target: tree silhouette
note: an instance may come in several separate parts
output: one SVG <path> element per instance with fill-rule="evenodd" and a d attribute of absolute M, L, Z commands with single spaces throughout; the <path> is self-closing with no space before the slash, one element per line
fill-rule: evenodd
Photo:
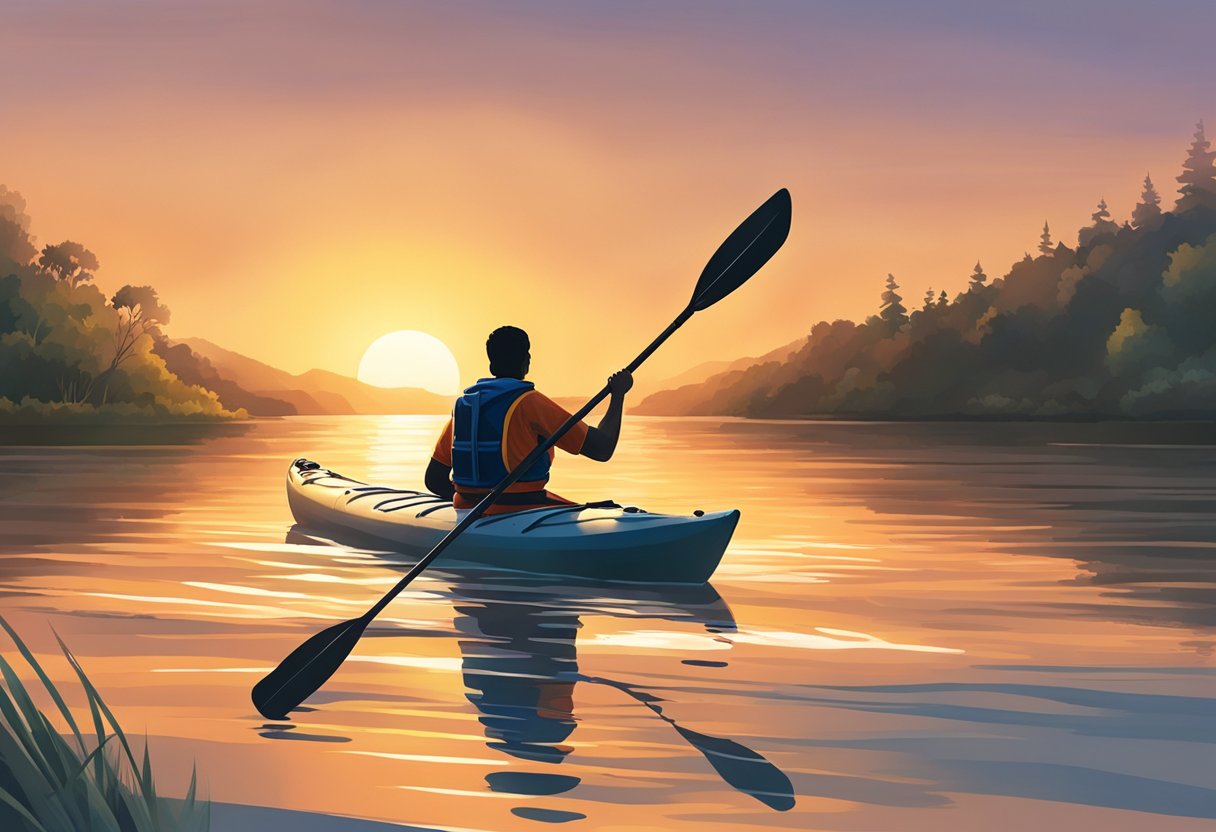
<path fill-rule="evenodd" d="M 1048 255 L 1052 253 L 1054 249 L 1052 242 L 1048 223 L 1045 220 L 1041 237 L 1041 241 L 1038 248 L 1041 254 Z"/>
<path fill-rule="evenodd" d="M 150 285 L 134 286 L 129 284 L 124 286 L 112 297 L 111 304 L 118 313 L 118 321 L 114 335 L 114 354 L 107 368 L 89 382 L 84 391 L 81 401 L 89 401 L 96 389 L 99 382 L 105 382 L 102 388 L 102 403 L 104 403 L 109 378 L 131 356 L 136 345 L 141 337 L 159 325 L 169 321 L 171 311 L 160 302 L 156 291 Z"/>
<path fill-rule="evenodd" d="M 922 309 L 927 310 L 931 308 L 934 302 L 935 294 L 934 290 L 930 286 L 925 295 Z"/>
<path fill-rule="evenodd" d="M 99 268 L 99 263 L 95 255 L 81 244 L 68 240 L 56 245 L 48 245 L 44 247 L 38 261 L 38 266 L 45 272 L 66 283 L 73 288 L 93 279 L 93 271 Z"/>
<path fill-rule="evenodd" d="M 14 266 L 28 263 L 37 253 L 28 236 L 30 217 L 25 213 L 26 203 L 21 194 L 0 183 L 0 270 L 0 274 L 4 274 Z"/>
<path fill-rule="evenodd" d="M 1156 191 L 1149 174 L 1145 175 L 1142 194 L 1140 201 L 1133 210 L 1131 221 L 1132 226 L 1137 229 L 1156 224 L 1162 213 L 1160 207 L 1160 197 Z"/>
<path fill-rule="evenodd" d="M 886 279 L 886 288 L 881 297 L 880 317 L 886 322 L 895 326 L 899 326 L 907 320 L 907 310 L 902 303 L 902 298 L 897 291 L 899 287 L 893 275 L 889 273 Z"/>
<path fill-rule="evenodd" d="M 11 189 L 0 183 L 0 217 L 13 222 L 24 230 L 28 230 L 30 223 L 30 216 L 25 213 L 26 201 L 19 192 Z"/>
<path fill-rule="evenodd" d="M 948 305 L 948 295 L 946 291 L 942 290 L 938 298 L 937 305 L 940 307 L 944 307 Z"/>
<path fill-rule="evenodd" d="M 1104 198 L 1099 201 L 1096 211 L 1091 216 L 1094 225 L 1080 229 L 1078 236 L 1079 243 L 1083 246 L 1090 244 L 1100 236 L 1117 232 L 1119 227 L 1116 223 L 1110 220 L 1110 213 Z"/>
<path fill-rule="evenodd" d="M 1181 195 L 1176 204 L 1176 210 L 1185 211 L 1198 206 L 1216 207 L 1216 152 L 1211 151 L 1210 142 L 1206 139 L 1203 121 L 1200 119 L 1186 159 L 1183 164 L 1183 173 L 1176 178 L 1181 184 L 1179 191 Z"/>
<path fill-rule="evenodd" d="M 988 279 L 986 274 L 985 274 L 979 261 L 976 262 L 973 273 L 970 277 L 969 289 L 975 289 L 982 288 L 986 283 Z"/>
<path fill-rule="evenodd" d="M 160 324 L 168 323 L 170 316 L 170 310 L 160 302 L 156 290 L 150 286 L 134 286 L 129 284 L 122 287 L 112 298 L 111 304 L 119 314 L 119 322 L 115 335 L 116 352 L 111 366 L 116 367 L 130 355 L 130 351 L 141 336 Z"/>

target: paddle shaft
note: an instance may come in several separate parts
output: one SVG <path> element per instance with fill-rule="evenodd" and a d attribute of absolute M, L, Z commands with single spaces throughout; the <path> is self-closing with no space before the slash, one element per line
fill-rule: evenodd
<path fill-rule="evenodd" d="M 457 538 L 483 515 L 506 490 L 517 481 L 572 428 L 586 417 L 610 392 L 610 387 L 606 385 L 575 413 L 570 416 L 553 434 L 544 440 L 500 482 L 473 507 L 458 524 L 441 539 L 429 553 L 415 564 L 390 591 L 377 602 L 363 617 L 369 623 L 386 607 L 436 558 Z M 631 373 L 635 372 L 646 359 L 693 315 L 695 311 L 690 304 L 625 369 Z"/>

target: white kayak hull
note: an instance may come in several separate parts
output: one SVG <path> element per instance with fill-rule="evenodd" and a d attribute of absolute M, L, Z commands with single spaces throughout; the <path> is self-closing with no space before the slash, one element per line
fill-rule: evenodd
<path fill-rule="evenodd" d="M 473 564 L 498 569 L 600 580 L 651 583 L 702 583 L 708 580 L 721 560 L 740 516 L 738 510 L 705 513 L 699 516 L 662 515 L 613 505 L 592 504 L 541 508 L 485 517 L 466 530 L 436 561 Z M 295 460 L 288 470 L 287 499 L 297 522 L 306 527 L 350 532 L 390 544 L 393 550 L 420 556 L 428 552 L 466 513 L 427 492 L 366 485 L 304 460 Z"/>

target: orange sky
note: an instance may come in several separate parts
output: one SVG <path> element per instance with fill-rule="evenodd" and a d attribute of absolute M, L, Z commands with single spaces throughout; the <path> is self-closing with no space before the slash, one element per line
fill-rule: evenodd
<path fill-rule="evenodd" d="M 1128 217 L 1147 169 L 1169 204 L 1194 121 L 1212 111 L 1213 67 L 1204 56 L 1216 14 L 1210 4 L 1172 1 L 1151 9 L 1118 1 L 980 11 L 965 3 L 885 3 L 511 4 L 317 3 L 181 6 L 169 3 L 17 3 L 7 7 L 0 40 L 4 126 L 0 133 L 0 181 L 25 195 L 40 244 L 74 238 L 100 255 L 102 287 L 151 282 L 173 310 L 171 336 L 199 336 L 292 371 L 321 367 L 353 375 L 364 348 L 391 329 L 423 329 L 451 345 L 467 382 L 484 372 L 483 336 L 502 322 L 524 326 L 534 337 L 533 378 L 557 395 L 586 392 L 630 358 L 680 310 L 707 257 L 736 223 L 780 185 L 791 188 L 796 215 L 787 248 L 737 295 L 690 322 L 642 371 L 652 381 L 706 360 L 761 353 L 802 335 L 817 319 L 864 316 L 876 308 L 885 274 L 895 272 L 911 305 L 929 287 L 961 290 L 977 257 L 994 276 L 1035 246 L 1044 219 L 1069 243 L 1103 195 L 1119 222 Z"/>

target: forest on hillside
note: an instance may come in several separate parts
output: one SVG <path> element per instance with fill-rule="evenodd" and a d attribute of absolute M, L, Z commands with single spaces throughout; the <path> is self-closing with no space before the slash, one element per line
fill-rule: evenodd
<path fill-rule="evenodd" d="M 409 413 L 441 414 L 450 411 L 450 399 L 415 388 L 381 388 L 320 368 L 294 375 L 200 338 L 170 339 L 162 330 L 171 313 L 152 284 L 126 284 L 109 296 L 96 285 L 100 258 L 87 246 L 72 240 L 39 246 L 30 232 L 31 221 L 23 195 L 0 184 L 0 424 L 106 423 L 227 420 L 249 416 Z"/>
<path fill-rule="evenodd" d="M 225 420 L 246 416 L 250 412 L 274 415 L 296 412 L 288 403 L 252 394 L 219 375 L 209 363 L 183 345 L 173 345 L 160 330 L 170 320 L 170 311 L 151 284 L 126 284 L 108 297 L 94 283 L 99 259 L 86 245 L 70 240 L 38 247 L 30 233 L 30 220 L 22 195 L 0 184 L 0 422 L 125 422 L 132 421 Z"/>
<path fill-rule="evenodd" d="M 1179 196 L 1173 211 L 1162 211 L 1160 194 L 1146 175 L 1141 198 L 1125 222 L 1115 222 L 1104 200 L 1099 202 L 1090 225 L 1078 231 L 1076 247 L 1054 242 L 1045 223 L 1035 256 L 1029 253 L 1000 277 L 990 280 L 978 262 L 964 291 L 953 298 L 930 289 L 918 304 L 908 302 L 893 274 L 887 276 L 878 312 L 860 324 L 847 320 L 816 322 L 800 348 L 785 360 L 765 362 L 646 398 L 635 411 L 646 414 L 909 419 L 940 418 L 1211 418 L 1216 415 L 1216 158 L 1200 121 L 1177 179 Z"/>

